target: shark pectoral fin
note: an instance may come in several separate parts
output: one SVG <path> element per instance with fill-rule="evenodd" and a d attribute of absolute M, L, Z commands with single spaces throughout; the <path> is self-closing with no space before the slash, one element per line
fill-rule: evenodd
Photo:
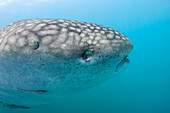
<path fill-rule="evenodd" d="M 30 90 L 24 89 L 14 88 L 12 89 L 17 90 L 27 92 L 37 93 L 41 93 L 48 92 L 47 90 Z"/>
<path fill-rule="evenodd" d="M 115 72 L 118 73 L 125 69 L 128 65 L 130 62 L 126 57 L 117 65 Z"/>

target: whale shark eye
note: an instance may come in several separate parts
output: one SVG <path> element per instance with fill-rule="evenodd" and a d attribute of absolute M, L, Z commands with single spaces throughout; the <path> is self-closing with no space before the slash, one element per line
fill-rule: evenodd
<path fill-rule="evenodd" d="M 93 51 L 91 50 L 87 50 L 82 54 L 82 58 L 87 61 L 89 61 L 93 54 Z"/>
<path fill-rule="evenodd" d="M 35 50 L 39 48 L 39 42 L 35 41 L 37 42 L 33 42 L 33 47 L 31 47 Z"/>

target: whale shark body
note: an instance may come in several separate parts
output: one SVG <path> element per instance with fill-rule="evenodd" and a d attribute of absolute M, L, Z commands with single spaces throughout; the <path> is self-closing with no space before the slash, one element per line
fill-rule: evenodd
<path fill-rule="evenodd" d="M 128 65 L 129 61 L 127 58 L 128 54 L 132 51 L 133 46 L 130 40 L 120 32 L 104 26 L 90 23 L 71 20 L 53 19 L 29 19 L 12 23 L 4 27 L 0 31 L 0 99 L 1 103 L 7 105 L 5 106 L 20 108 L 28 108 L 35 106 L 52 102 L 59 98 L 67 96 L 85 90 L 103 82 L 114 76 L 122 70 Z"/>

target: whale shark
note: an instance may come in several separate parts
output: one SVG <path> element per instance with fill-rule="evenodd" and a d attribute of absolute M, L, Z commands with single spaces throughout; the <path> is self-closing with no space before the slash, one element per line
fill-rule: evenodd
<path fill-rule="evenodd" d="M 72 20 L 56 19 L 28 19 L 12 23 L 0 29 L 0 99 L 1 103 L 9 107 L 16 108 L 29 108 L 41 105 L 50 103 L 60 98 L 74 94 L 85 90 L 95 86 L 111 78 L 116 75 L 128 66 L 129 62 L 127 58 L 129 54 L 133 49 L 133 45 L 131 41 L 124 35 L 118 31 L 111 28 L 96 24 L 91 23 Z"/>

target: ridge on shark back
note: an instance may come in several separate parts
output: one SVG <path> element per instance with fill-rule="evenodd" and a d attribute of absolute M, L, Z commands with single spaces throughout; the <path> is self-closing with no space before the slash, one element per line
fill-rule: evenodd
<path fill-rule="evenodd" d="M 38 105 L 48 103 L 58 98 L 70 95 L 84 90 L 94 86 L 103 82 L 114 76 L 121 71 L 128 65 L 129 61 L 127 58 L 133 47 L 131 41 L 125 36 L 121 33 L 111 28 L 95 24 L 90 23 L 71 20 L 43 19 L 31 19 L 27 20 L 23 20 L 16 22 L 10 24 L 0 29 L 0 98 L 1 103 L 7 103 L 13 107 L 20 108 L 27 108 Z"/>

